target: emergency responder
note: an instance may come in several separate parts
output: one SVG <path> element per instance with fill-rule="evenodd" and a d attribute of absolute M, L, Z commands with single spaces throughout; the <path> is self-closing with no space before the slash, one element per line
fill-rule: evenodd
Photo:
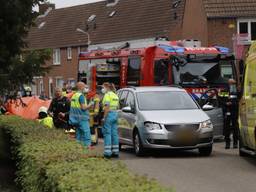
<path fill-rule="evenodd" d="M 27 86 L 25 87 L 24 88 L 24 97 L 31 97 L 32 95 L 32 91 L 31 87 Z"/>
<path fill-rule="evenodd" d="M 238 146 L 238 134 L 239 130 L 238 121 L 238 105 L 239 101 L 238 96 L 238 92 L 236 82 L 234 79 L 229 79 L 228 84 L 229 84 L 228 93 L 228 98 L 226 104 L 225 116 L 224 127 L 224 132 L 226 145 L 225 147 L 226 149 L 230 149 L 230 145 L 231 139 L 230 140 L 231 131 L 233 134 L 233 148 L 237 148 Z"/>
<path fill-rule="evenodd" d="M 53 121 L 56 128 L 67 129 L 68 129 L 68 125 L 70 106 L 70 102 L 68 98 L 64 96 L 62 96 L 62 89 L 60 88 L 56 88 L 55 91 L 55 97 L 52 101 L 48 110 L 48 113 L 53 117 Z"/>
<path fill-rule="evenodd" d="M 52 117 L 48 116 L 47 109 L 47 108 L 43 106 L 39 108 L 39 112 L 38 112 L 39 114 L 38 119 L 39 123 L 49 128 L 53 128 L 54 126 Z"/>
<path fill-rule="evenodd" d="M 78 141 L 85 146 L 90 147 L 91 145 L 91 136 L 89 124 L 89 109 L 91 108 L 92 104 L 87 105 L 87 102 L 85 97 L 84 94 L 86 91 L 86 85 L 82 82 L 78 82 L 77 85 L 77 92 L 72 96 L 71 101 L 71 105 L 69 117 L 69 123 L 76 128 L 76 137 L 77 141 Z"/>
<path fill-rule="evenodd" d="M 100 98 L 99 94 L 95 93 L 94 93 L 90 96 L 89 94 L 89 99 L 92 104 L 93 104 L 90 110 L 90 125 L 92 137 L 92 142 L 95 146 L 98 142 L 98 128 L 100 120 L 99 119 L 100 102 L 101 99 Z M 89 92 L 89 89 L 88 90 Z"/>
<path fill-rule="evenodd" d="M 103 85 L 102 92 L 104 94 L 103 101 L 102 101 L 104 113 L 103 120 L 102 120 L 104 124 L 102 130 L 102 131 L 104 138 L 104 155 L 106 158 L 115 157 L 119 157 L 119 143 L 118 132 L 117 127 L 118 115 L 117 111 L 119 107 L 119 100 L 118 96 L 112 91 L 115 89 L 112 84 L 108 83 L 104 83 Z"/>

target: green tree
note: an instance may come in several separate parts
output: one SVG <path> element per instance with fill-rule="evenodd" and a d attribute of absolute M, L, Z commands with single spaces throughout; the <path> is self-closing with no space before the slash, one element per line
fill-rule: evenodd
<path fill-rule="evenodd" d="M 44 75 L 48 71 L 48 67 L 44 66 L 46 60 L 50 59 L 50 50 L 24 51 L 27 46 L 25 40 L 31 26 L 33 26 L 38 14 L 33 8 L 38 5 L 45 2 L 47 0 L 0 0 L 0 67 L 0 94 L 9 93 L 7 94 L 14 93 L 24 84 L 32 82 L 33 76 Z M 20 55 L 23 55 L 23 59 L 22 59 Z"/>

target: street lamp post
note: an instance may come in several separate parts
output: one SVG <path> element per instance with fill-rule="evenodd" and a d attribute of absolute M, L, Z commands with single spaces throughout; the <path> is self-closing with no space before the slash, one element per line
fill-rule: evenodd
<path fill-rule="evenodd" d="M 87 35 L 87 45 L 89 46 L 91 44 L 90 37 L 89 33 L 79 28 L 77 28 L 76 31 Z"/>

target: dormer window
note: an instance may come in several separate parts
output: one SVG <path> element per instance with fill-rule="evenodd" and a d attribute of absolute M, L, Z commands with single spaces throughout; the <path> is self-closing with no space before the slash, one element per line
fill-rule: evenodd
<path fill-rule="evenodd" d="M 109 17 L 113 17 L 116 13 L 116 11 L 112 11 L 109 15 Z"/>
<path fill-rule="evenodd" d="M 107 0 L 107 6 L 115 6 L 119 1 L 120 0 Z"/>
<path fill-rule="evenodd" d="M 44 27 L 46 23 L 47 22 L 43 22 L 39 24 L 41 25 L 38 26 L 38 29 L 40 29 Z"/>
<path fill-rule="evenodd" d="M 94 21 L 96 18 L 96 14 L 95 16 L 94 14 L 90 16 L 87 21 L 90 22 Z"/>
<path fill-rule="evenodd" d="M 107 2 L 108 4 L 115 3 L 116 0 L 107 0 Z"/>
<path fill-rule="evenodd" d="M 179 4 L 180 6 L 181 0 L 175 0 L 172 4 L 172 8 L 174 9 L 178 8 Z"/>

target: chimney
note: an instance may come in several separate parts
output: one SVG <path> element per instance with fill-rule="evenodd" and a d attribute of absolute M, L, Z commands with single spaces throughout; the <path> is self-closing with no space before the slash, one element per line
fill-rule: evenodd
<path fill-rule="evenodd" d="M 40 4 L 39 7 L 39 14 L 41 15 L 45 14 L 46 11 L 50 8 L 52 8 L 54 11 L 55 7 L 55 4 L 47 3 L 42 3 L 44 4 Z"/>

